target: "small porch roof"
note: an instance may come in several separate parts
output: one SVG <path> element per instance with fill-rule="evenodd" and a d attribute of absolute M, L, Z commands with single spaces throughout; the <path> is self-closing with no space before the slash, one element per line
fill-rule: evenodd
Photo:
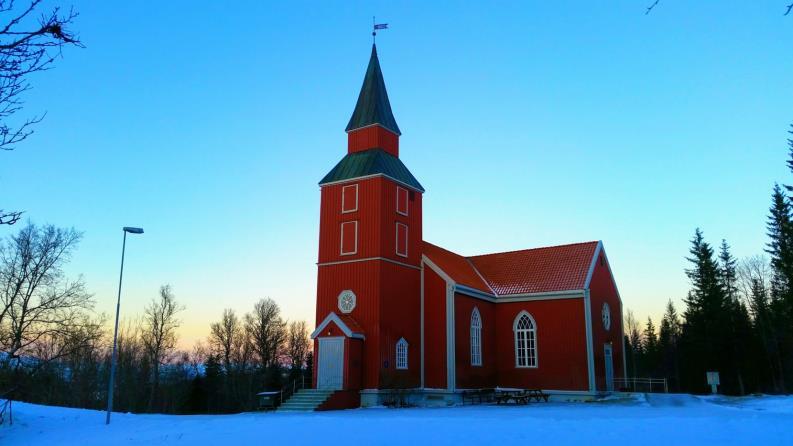
<path fill-rule="evenodd" d="M 330 312 L 322 322 L 316 328 L 311 334 L 311 338 L 314 339 L 319 336 L 326 327 L 332 322 L 338 326 L 347 337 L 359 339 L 366 339 L 362 329 L 352 317 L 345 314 L 339 315 L 334 312 Z"/>

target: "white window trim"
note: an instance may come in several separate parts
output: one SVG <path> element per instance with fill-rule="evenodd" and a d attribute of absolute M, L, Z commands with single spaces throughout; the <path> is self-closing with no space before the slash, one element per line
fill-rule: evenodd
<path fill-rule="evenodd" d="M 513 322 L 514 351 L 515 359 L 515 368 L 538 368 L 538 348 L 537 325 L 531 314 L 524 310 L 523 309 L 516 317 Z M 534 365 L 520 365 L 518 351 L 519 347 L 518 340 L 518 323 L 523 316 L 527 316 L 532 324 L 532 329 L 522 329 L 520 331 L 533 332 L 534 350 Z M 526 362 L 529 363 L 529 357 L 526 355 Z"/>
<path fill-rule="evenodd" d="M 482 321 L 481 314 L 476 306 L 471 313 L 470 334 L 471 358 L 471 366 L 482 366 L 483 359 L 482 356 Z M 475 320 L 479 325 L 474 325 Z M 478 351 L 473 347 L 477 347 Z"/>
<path fill-rule="evenodd" d="M 409 229 L 407 225 L 403 223 L 396 222 L 395 231 L 395 249 L 396 255 L 407 258 L 409 249 Z M 399 235 L 399 227 L 404 225 L 405 231 L 405 236 L 404 245 L 405 249 L 404 253 L 400 253 L 399 238 L 398 233 Z"/>
<path fill-rule="evenodd" d="M 396 189 L 396 212 L 401 215 L 405 216 L 409 216 L 409 192 L 407 189 L 397 186 Z M 405 192 L 405 198 L 406 196 L 405 205 L 405 212 L 401 212 L 399 209 L 400 199 L 399 201 L 400 190 Z"/>
<path fill-rule="evenodd" d="M 358 220 L 354 221 L 341 222 L 340 246 L 340 255 L 344 256 L 345 255 L 352 255 L 357 254 L 358 226 Z M 354 232 L 355 244 L 354 243 L 355 249 L 351 252 L 344 252 L 344 224 L 354 224 L 355 226 Z"/>
<path fill-rule="evenodd" d="M 356 212 L 358 209 L 358 184 L 347 185 L 342 187 L 342 197 L 341 204 L 342 214 L 347 213 Z M 352 187 L 356 188 L 355 189 L 355 205 L 354 209 L 345 210 L 345 195 L 346 197 L 345 190 Z"/>
<path fill-rule="evenodd" d="M 396 343 L 395 368 L 399 370 L 408 370 L 408 360 L 409 356 L 408 351 L 409 344 L 404 338 L 400 338 L 398 342 Z M 401 347 L 404 351 L 404 364 L 400 364 L 400 351 Z"/>

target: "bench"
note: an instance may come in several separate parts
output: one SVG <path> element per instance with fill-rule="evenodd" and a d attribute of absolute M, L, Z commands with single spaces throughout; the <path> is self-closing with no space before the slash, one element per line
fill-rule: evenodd
<path fill-rule="evenodd" d="M 511 401 L 517 404 L 525 405 L 532 401 L 541 402 L 541 401 L 548 402 L 550 396 L 539 389 L 528 389 L 514 392 L 500 392 L 495 395 L 495 399 L 497 404 L 505 403 L 506 404 Z"/>
<path fill-rule="evenodd" d="M 463 406 L 467 402 L 471 404 L 477 404 L 488 403 L 493 401 L 495 396 L 495 389 L 489 388 L 485 388 L 483 389 L 478 389 L 466 390 L 462 392 Z"/>

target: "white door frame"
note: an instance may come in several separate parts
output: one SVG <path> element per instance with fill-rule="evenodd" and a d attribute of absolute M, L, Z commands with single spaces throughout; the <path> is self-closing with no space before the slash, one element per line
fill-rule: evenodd
<path fill-rule="evenodd" d="M 614 378 L 613 355 L 613 347 L 611 342 L 606 342 L 608 343 L 604 343 L 604 374 L 606 391 L 610 392 L 614 392 Z"/>
<path fill-rule="evenodd" d="M 319 358 L 317 358 L 317 388 L 322 388 L 322 350 L 323 343 L 330 341 L 339 342 L 341 351 L 340 358 L 341 361 L 340 366 L 340 380 L 338 388 L 330 389 L 331 390 L 341 390 L 344 386 L 344 358 L 345 360 L 344 351 L 344 337 L 340 336 L 335 337 L 320 337 L 319 340 L 319 349 L 318 347 Z"/>

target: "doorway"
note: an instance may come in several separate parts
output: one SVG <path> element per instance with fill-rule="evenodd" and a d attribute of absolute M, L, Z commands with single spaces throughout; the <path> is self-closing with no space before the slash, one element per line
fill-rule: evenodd
<path fill-rule="evenodd" d="M 317 389 L 337 390 L 341 390 L 343 386 L 344 352 L 344 337 L 326 337 L 324 338 L 319 338 L 319 354 L 317 385 Z"/>

